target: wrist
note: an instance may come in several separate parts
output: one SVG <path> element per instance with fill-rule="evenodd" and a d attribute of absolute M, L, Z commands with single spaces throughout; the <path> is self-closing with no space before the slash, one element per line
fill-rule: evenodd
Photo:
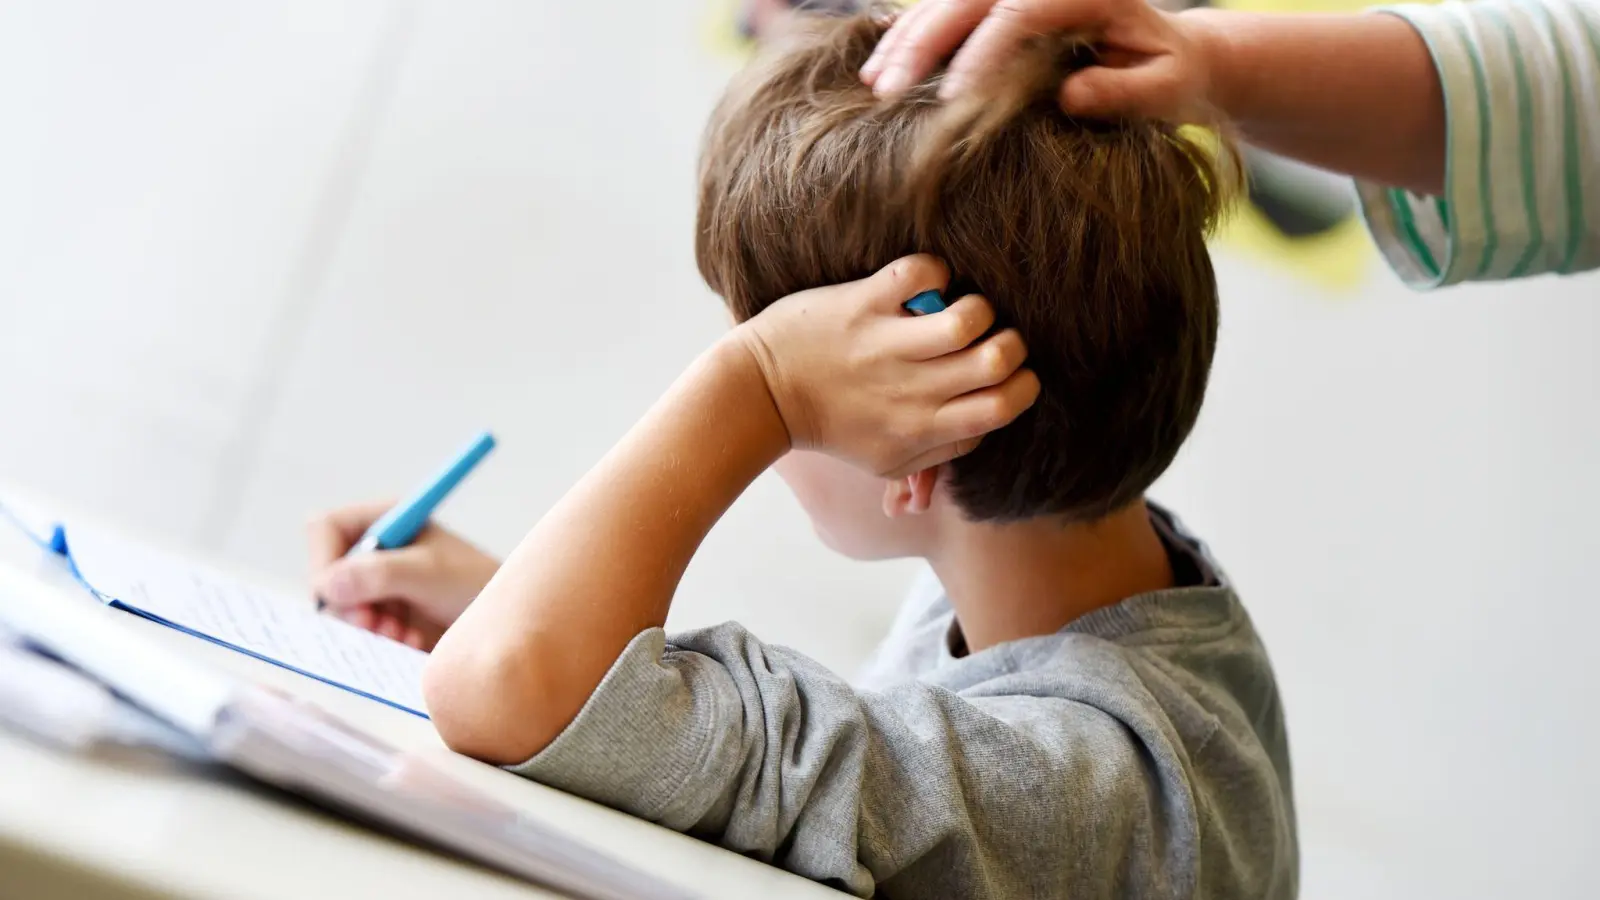
<path fill-rule="evenodd" d="M 1204 100 L 1209 118 L 1224 121 L 1238 121 L 1243 113 L 1235 76 L 1237 52 L 1233 39 L 1233 31 L 1238 19 L 1238 13 L 1211 8 L 1195 8 L 1171 14 L 1176 26 L 1189 42 L 1197 58 L 1199 74 L 1204 84 Z"/>
<path fill-rule="evenodd" d="M 768 346 L 748 324 L 732 329 L 705 351 L 695 367 L 709 386 L 704 398 L 712 404 L 708 412 L 724 423 L 725 445 L 751 466 L 758 466 L 757 475 L 792 448 L 791 432 L 782 412 L 771 374 L 777 370 Z"/>

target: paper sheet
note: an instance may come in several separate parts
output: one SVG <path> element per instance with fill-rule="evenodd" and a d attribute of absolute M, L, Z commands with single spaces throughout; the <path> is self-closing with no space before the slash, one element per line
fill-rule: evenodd
<path fill-rule="evenodd" d="M 66 530 L 69 553 L 81 579 L 105 600 L 324 681 L 424 716 L 420 674 L 427 654 L 313 610 L 310 601 L 279 595 L 164 551 L 134 543 L 113 534 L 69 525 Z"/>

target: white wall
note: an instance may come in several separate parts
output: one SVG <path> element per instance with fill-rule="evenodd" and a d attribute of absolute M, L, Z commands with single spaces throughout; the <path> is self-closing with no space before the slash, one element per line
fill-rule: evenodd
<path fill-rule="evenodd" d="M 404 490 L 477 427 L 494 427 L 503 445 L 443 518 L 503 552 L 722 326 L 721 310 L 692 268 L 693 164 L 701 122 L 731 64 L 706 54 L 703 4 L 533 2 L 57 3 L 10 1 L 0 12 L 0 475 L 284 578 L 301 577 L 300 521 L 320 506 Z M 1330 295 L 1222 253 L 1225 322 L 1210 402 L 1196 436 L 1157 493 L 1208 538 L 1243 591 L 1273 652 L 1290 708 L 1305 853 L 1305 897 L 1583 895 L 1585 852 L 1600 842 L 1600 779 L 1586 763 L 1597 736 L 1596 589 L 1587 570 L 1600 536 L 1586 509 L 1600 498 L 1600 416 L 1595 410 L 1600 284 L 1594 277 L 1413 296 L 1381 272 L 1355 297 Z M 782 485 L 764 479 L 717 530 L 681 594 L 677 624 L 736 618 L 843 669 L 857 663 L 882 627 L 909 567 L 847 564 L 819 548 Z"/>

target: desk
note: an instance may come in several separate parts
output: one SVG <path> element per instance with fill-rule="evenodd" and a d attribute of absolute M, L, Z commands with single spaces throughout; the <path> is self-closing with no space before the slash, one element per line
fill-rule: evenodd
<path fill-rule="evenodd" d="M 510 878 L 358 826 L 270 791 L 178 768 L 53 753 L 10 733 L 0 730 L 0 895 L 35 898 L 148 897 L 219 898 L 331 898 L 382 897 L 386 900 L 488 900 L 555 896 Z M 0 521 L 0 564 L 34 577 L 43 595 L 65 603 L 80 603 L 162 645 L 234 675 L 290 691 L 405 749 L 412 750 L 460 781 L 484 789 L 534 818 L 617 856 L 637 868 L 710 897 L 838 897 L 842 895 L 794 875 L 451 753 L 443 747 L 426 721 L 98 603 L 71 579 L 61 564 Z"/>

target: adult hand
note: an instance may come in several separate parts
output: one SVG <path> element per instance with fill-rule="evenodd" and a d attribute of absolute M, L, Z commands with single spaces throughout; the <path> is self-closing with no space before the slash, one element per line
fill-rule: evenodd
<path fill-rule="evenodd" d="M 1099 118 L 1126 117 L 1156 118 L 1182 124 L 1213 119 L 1208 54 L 1214 40 L 1206 18 L 1162 12 L 1145 0 L 924 0 L 897 18 L 861 71 L 862 78 L 881 96 L 896 96 L 923 80 L 954 52 L 939 93 L 948 99 L 999 70 L 1021 43 L 1041 33 L 1078 33 L 1093 42 L 1098 51 L 1097 63 L 1072 74 L 1062 84 L 1059 103 L 1068 114 Z"/>

